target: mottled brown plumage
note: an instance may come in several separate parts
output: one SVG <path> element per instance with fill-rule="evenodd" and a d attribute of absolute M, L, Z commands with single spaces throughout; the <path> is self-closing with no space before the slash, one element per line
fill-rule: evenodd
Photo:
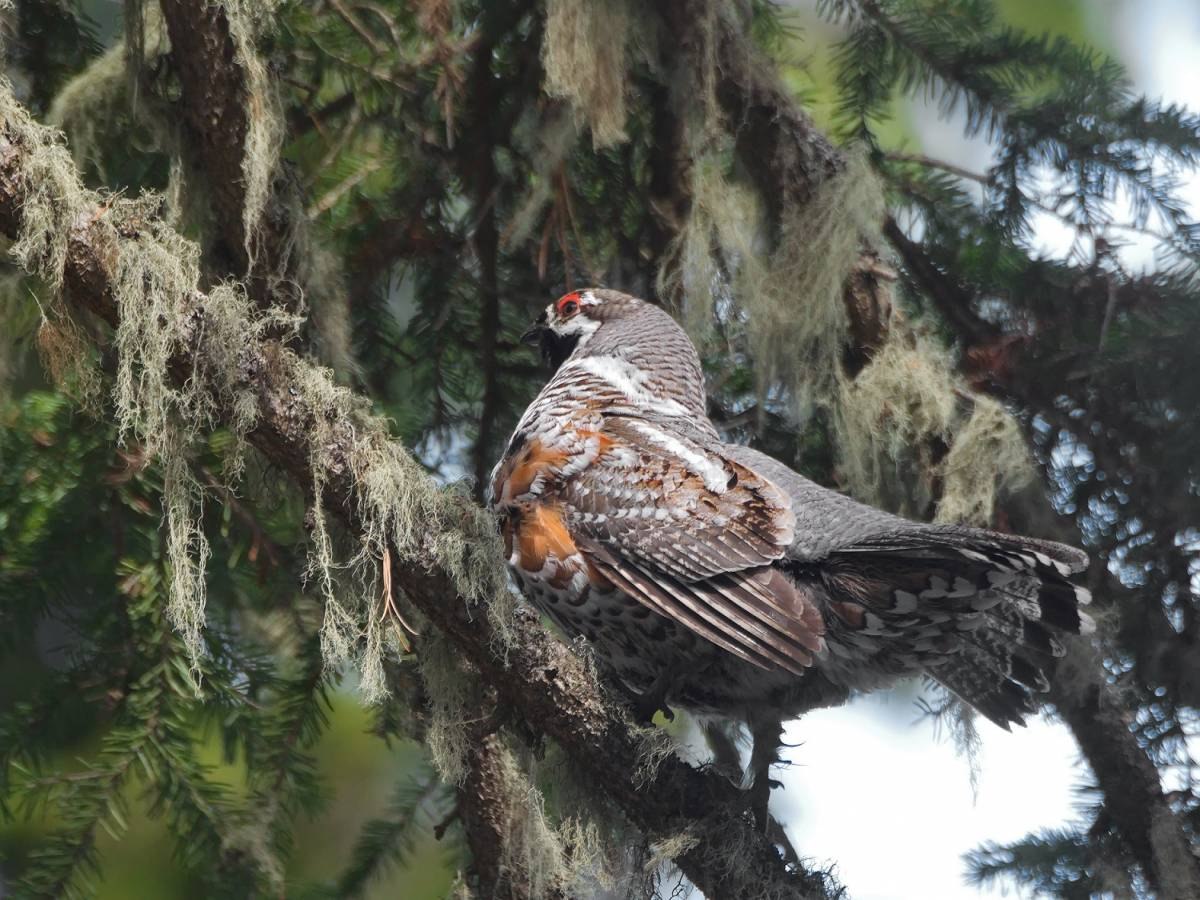
<path fill-rule="evenodd" d="M 570 636 L 584 635 L 611 677 L 652 706 L 667 702 L 760 725 L 787 718 L 811 698 L 814 685 L 842 691 L 876 689 L 907 675 L 929 673 L 1004 728 L 1033 710 L 1031 693 L 1047 689 L 1051 660 L 1063 651 L 1055 635 L 1091 627 L 1078 608 L 1088 595 L 1068 579 L 1087 565 L 1083 553 L 1059 544 L 964 527 L 927 525 L 892 516 L 815 485 L 761 452 L 723 442 L 706 415 L 701 366 L 690 340 L 665 312 L 623 293 L 595 290 L 570 293 L 548 309 L 532 333 L 557 371 L 525 413 L 493 475 L 492 502 L 501 518 L 510 567 L 525 594 Z"/>

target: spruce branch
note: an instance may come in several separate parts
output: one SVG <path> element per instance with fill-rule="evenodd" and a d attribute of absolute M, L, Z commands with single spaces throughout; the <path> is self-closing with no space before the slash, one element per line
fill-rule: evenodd
<path fill-rule="evenodd" d="M 113 724 L 105 731 L 98 756 L 80 771 L 46 774 L 27 768 L 12 790 L 27 813 L 52 806 L 61 823 L 49 840 L 33 854 L 20 885 L 29 896 L 90 897 L 101 866 L 96 846 L 99 828 L 118 838 L 126 829 L 129 795 L 135 784 L 143 786 L 151 817 L 163 817 L 175 837 L 178 857 L 199 878 L 216 886 L 220 881 L 211 870 L 211 861 L 220 858 L 227 868 L 224 877 L 241 884 L 262 885 L 280 881 L 278 862 L 255 845 L 251 835 L 230 826 L 239 816 L 238 804 L 228 786 L 211 777 L 210 767 L 199 760 L 188 713 L 194 709 L 196 700 L 183 647 L 162 614 L 162 574 L 159 561 L 145 565 L 124 565 L 122 614 L 137 651 L 138 669 L 127 674 L 127 683 L 113 712 Z M 11 729 L 0 727 L 0 748 Z"/>
<path fill-rule="evenodd" d="M 491 546 L 483 532 L 462 532 L 463 523 L 481 523 L 478 512 L 463 500 L 439 499 L 440 517 L 422 534 L 388 531 L 391 541 L 404 540 L 390 555 L 394 582 L 427 618 L 534 729 L 554 739 L 595 784 L 603 784 L 614 803 L 649 837 L 663 837 L 687 831 L 690 838 L 674 860 L 682 872 L 708 896 L 754 896 L 771 889 L 779 895 L 826 897 L 835 891 L 825 875 L 786 867 L 774 846 L 754 828 L 743 794 L 715 773 L 701 772 L 670 756 L 646 771 L 647 736 L 632 726 L 621 708 L 598 691 L 589 669 L 566 647 L 548 635 L 531 611 L 518 610 L 504 621 L 486 613 L 489 597 L 470 592 L 464 571 L 452 569 L 453 547 Z M 254 402 L 253 426 L 245 438 L 270 461 L 323 501 L 323 509 L 365 538 L 364 523 L 375 521 L 370 478 L 412 477 L 416 467 L 400 447 L 379 437 L 372 460 L 402 460 L 373 473 L 369 465 L 355 469 L 362 428 L 384 430 L 365 421 L 348 393 L 334 389 L 325 372 L 295 357 L 282 343 L 246 321 L 232 331 L 215 299 L 191 285 L 181 285 L 174 297 L 169 367 L 172 379 L 196 381 L 218 371 L 236 383 L 236 396 Z M 47 191 L 60 190 L 70 198 L 62 233 L 37 233 L 46 251 L 25 256 L 30 266 L 57 266 L 64 304 L 117 327 L 122 316 L 114 267 L 141 237 L 163 233 L 161 224 L 120 200 L 104 204 L 83 189 L 61 161 L 49 172 L 32 164 L 53 140 L 7 96 L 0 140 L 0 232 L 21 237 L 31 202 L 42 211 Z M 207 395 L 215 420 L 231 420 L 236 413 L 222 404 L 232 385 L 225 383 Z M 499 572 L 500 554 L 469 563 Z M 314 429 L 322 438 L 321 455 L 312 453 Z M 451 507 L 459 509 L 458 526 L 451 525 Z M 238 334 L 240 346 L 220 346 Z M 60 179 L 58 183 L 35 183 L 36 177 Z"/>
<path fill-rule="evenodd" d="M 431 820 L 436 820 L 438 812 L 446 804 L 442 795 L 446 789 L 428 767 L 422 766 L 395 788 L 385 815 L 370 821 L 364 826 L 352 851 L 351 859 L 338 882 L 337 897 L 351 898 L 364 895 L 374 880 L 389 868 L 403 863 L 413 852 L 421 827 L 428 828 Z"/>

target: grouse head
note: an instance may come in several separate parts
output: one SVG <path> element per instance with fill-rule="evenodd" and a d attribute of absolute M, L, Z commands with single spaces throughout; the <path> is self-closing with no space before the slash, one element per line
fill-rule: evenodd
<path fill-rule="evenodd" d="M 538 346 L 545 361 L 557 368 L 586 343 L 607 323 L 615 322 L 649 304 L 616 291 L 593 288 L 569 292 L 547 307 L 532 326 L 522 335 L 521 342 Z"/>

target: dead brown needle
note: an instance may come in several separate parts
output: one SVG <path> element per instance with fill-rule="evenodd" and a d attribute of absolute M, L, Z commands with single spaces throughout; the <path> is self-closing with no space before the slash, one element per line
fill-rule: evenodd
<path fill-rule="evenodd" d="M 390 551 L 385 548 L 383 552 L 382 567 L 383 602 L 380 617 L 380 622 L 385 618 L 390 618 L 401 646 L 404 653 L 411 653 L 413 648 L 404 631 L 414 636 L 419 636 L 419 632 L 406 621 L 399 611 L 395 603 L 392 588 L 390 561 Z"/>

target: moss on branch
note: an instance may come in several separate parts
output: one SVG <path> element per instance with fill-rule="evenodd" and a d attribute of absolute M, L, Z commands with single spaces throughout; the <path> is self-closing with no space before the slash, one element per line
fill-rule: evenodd
<path fill-rule="evenodd" d="M 203 293 L 196 288 L 195 250 L 154 217 L 155 201 L 104 197 L 83 188 L 57 133 L 35 124 L 7 90 L 0 91 L 0 230 L 17 240 L 13 251 L 21 265 L 61 290 L 52 315 L 92 313 L 113 328 L 121 359 L 115 395 L 122 425 L 129 434 L 151 441 L 165 468 L 186 463 L 186 438 L 219 422 L 242 430 L 247 441 L 311 494 L 315 572 L 330 585 L 335 650 L 346 629 L 358 629 L 354 646 L 371 655 L 375 594 L 338 593 L 325 515 L 342 521 L 358 550 L 343 561 L 358 584 L 373 588 L 379 565 L 390 566 L 391 582 L 523 721 L 558 742 L 571 760 L 606 788 L 612 801 L 650 841 L 686 832 L 698 839 L 674 846 L 678 868 L 710 896 L 827 896 L 832 889 L 824 874 L 790 870 L 753 823 L 739 791 L 715 773 L 697 772 L 672 755 L 646 770 L 647 739 L 598 688 L 585 663 L 548 635 L 530 612 L 513 608 L 505 583 L 495 528 L 487 515 L 456 492 L 439 491 L 355 394 L 335 385 L 329 372 L 299 357 L 271 332 L 277 317 L 264 316 L 234 286 Z M 191 484 L 174 491 L 183 508 L 166 514 L 173 550 L 198 565 Z M 183 633 L 199 624 L 194 568 L 183 581 Z"/>

